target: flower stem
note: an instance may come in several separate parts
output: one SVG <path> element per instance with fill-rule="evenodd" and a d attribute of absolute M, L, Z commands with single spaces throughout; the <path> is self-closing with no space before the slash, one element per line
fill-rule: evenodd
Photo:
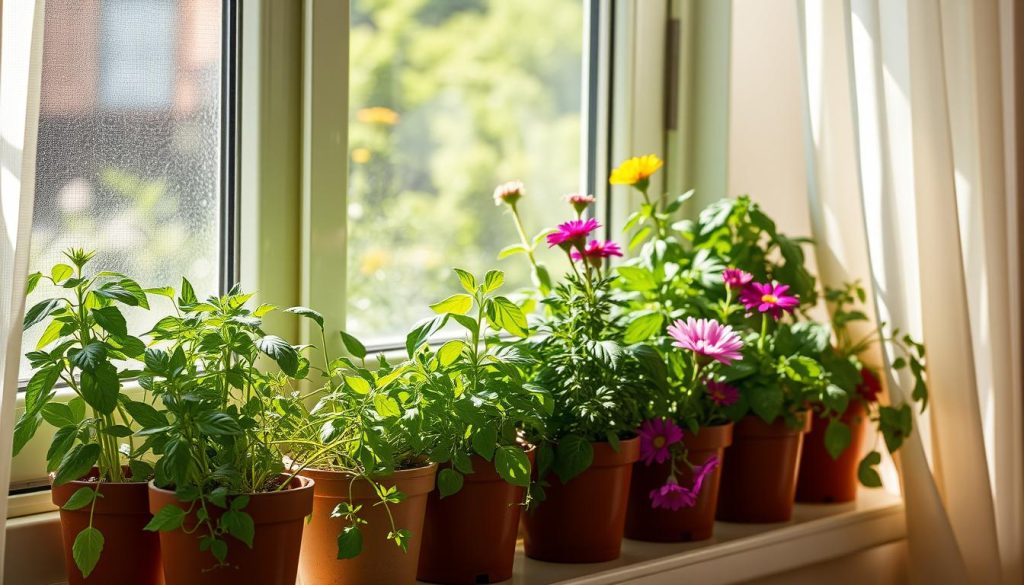
<path fill-rule="evenodd" d="M 767 313 L 762 313 L 762 320 L 761 331 L 760 336 L 758 340 L 758 348 L 759 352 L 763 353 L 765 340 L 767 334 L 768 318 Z"/>

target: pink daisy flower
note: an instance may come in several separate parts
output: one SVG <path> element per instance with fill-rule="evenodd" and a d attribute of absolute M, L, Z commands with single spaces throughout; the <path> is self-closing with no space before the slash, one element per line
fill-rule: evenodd
<path fill-rule="evenodd" d="M 739 350 L 744 346 L 741 340 L 729 325 L 722 325 L 714 319 L 696 319 L 689 316 L 686 321 L 678 320 L 668 327 L 667 332 L 676 340 L 672 345 L 709 357 L 726 365 L 730 365 L 733 360 L 743 360 Z"/>
<path fill-rule="evenodd" d="M 733 404 L 739 399 L 739 391 L 734 387 L 725 383 L 712 380 L 705 380 L 705 388 L 712 402 L 718 406 L 728 406 Z"/>
<path fill-rule="evenodd" d="M 571 205 L 578 214 L 582 214 L 586 210 L 589 205 L 593 204 L 596 200 L 595 196 L 585 194 L 573 193 L 565 196 L 566 201 Z"/>
<path fill-rule="evenodd" d="M 496 187 L 493 194 L 495 204 L 500 206 L 503 203 L 514 205 L 525 193 L 525 187 L 522 181 L 510 181 Z"/>
<path fill-rule="evenodd" d="M 575 261 L 588 261 L 595 266 L 600 266 L 602 259 L 614 256 L 621 257 L 623 254 L 618 244 L 611 241 L 604 241 L 592 240 L 580 251 L 575 249 L 570 252 L 571 258 Z"/>
<path fill-rule="evenodd" d="M 682 508 L 686 508 L 693 507 L 696 503 L 696 496 L 691 490 L 679 485 L 675 477 L 670 477 L 666 483 L 662 486 L 653 490 L 649 494 L 652 508 L 656 509 L 661 508 L 672 511 L 676 511 Z"/>
<path fill-rule="evenodd" d="M 783 312 L 792 312 L 800 303 L 798 297 L 785 294 L 789 290 L 790 286 L 777 283 L 761 283 L 753 282 L 746 286 L 740 294 L 740 300 L 749 312 L 755 310 L 761 313 L 769 313 L 776 321 L 780 318 Z"/>
<path fill-rule="evenodd" d="M 730 288 L 735 289 L 743 287 L 752 281 L 753 275 L 740 269 L 734 268 L 726 268 L 722 275 L 724 283 Z"/>
<path fill-rule="evenodd" d="M 682 429 L 672 421 L 662 418 L 646 420 L 639 431 L 641 458 L 647 466 L 653 463 L 663 463 L 671 457 L 670 447 L 682 440 L 683 434 Z"/>
<path fill-rule="evenodd" d="M 573 245 L 578 244 L 582 245 L 591 232 L 600 227 L 600 224 L 594 218 L 584 220 L 582 219 L 572 220 L 558 225 L 555 232 L 547 235 L 547 242 L 550 248 L 557 245 L 567 249 Z"/>

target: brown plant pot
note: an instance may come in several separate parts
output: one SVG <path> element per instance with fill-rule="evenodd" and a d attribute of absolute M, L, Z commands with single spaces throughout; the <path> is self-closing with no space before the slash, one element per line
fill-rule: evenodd
<path fill-rule="evenodd" d="M 547 476 L 546 499 L 524 515 L 526 556 L 543 561 L 569 563 L 589 563 L 613 560 L 620 555 L 633 464 L 639 459 L 639 437 L 621 441 L 618 453 L 606 442 L 593 443 L 594 455 L 592 466 L 564 485 L 554 473 Z"/>
<path fill-rule="evenodd" d="M 218 566 L 210 551 L 200 551 L 200 539 L 206 532 L 202 528 L 189 535 L 181 529 L 159 533 L 164 575 L 167 585 L 223 585 L 227 583 L 250 585 L 278 585 L 295 583 L 304 519 L 311 513 L 313 501 L 313 481 L 307 478 L 295 477 L 288 488 L 280 491 L 249 494 L 250 501 L 243 511 L 252 516 L 255 526 L 255 534 L 252 549 L 238 539 L 228 535 L 221 537 L 229 544 L 225 566 Z M 166 505 L 171 504 L 187 510 L 190 505 L 177 500 L 174 491 L 159 488 L 149 483 L 149 509 L 154 514 Z M 198 523 L 193 511 L 185 517 L 184 527 L 191 529 Z M 206 506 L 212 518 L 217 519 L 223 511 L 214 506 Z"/>
<path fill-rule="evenodd" d="M 305 470 L 300 473 L 316 480 L 312 517 L 303 536 L 300 569 L 302 583 L 313 585 L 403 585 L 415 583 L 428 495 L 434 488 L 437 464 L 397 471 L 389 477 L 378 480 L 384 486 L 394 486 L 406 496 L 400 504 L 373 505 L 380 501 L 369 482 L 343 472 L 316 470 Z M 339 535 L 348 523 L 343 519 L 330 517 L 335 507 L 343 502 L 364 506 L 358 515 L 368 523 L 361 526 L 363 544 L 361 553 L 354 558 L 337 560 Z M 410 530 L 412 534 L 406 553 L 386 536 L 391 530 L 388 508 L 397 528 Z"/>
<path fill-rule="evenodd" d="M 677 510 L 654 509 L 651 504 L 650 493 L 664 484 L 671 470 L 671 462 L 647 465 L 640 460 L 634 464 L 625 529 L 626 539 L 654 542 L 680 542 L 704 540 L 710 538 L 713 533 L 721 472 L 724 463 L 723 452 L 732 442 L 733 423 L 701 428 L 696 435 L 684 431 L 683 443 L 688 452 L 687 457 L 692 465 L 701 465 L 714 456 L 718 457 L 719 465 L 706 476 L 694 506 Z M 693 471 L 683 463 L 677 477 L 680 484 L 688 487 L 693 485 Z"/>
<path fill-rule="evenodd" d="M 496 583 L 512 578 L 517 533 L 525 488 L 508 484 L 498 475 L 493 463 L 475 455 L 471 459 L 474 473 L 464 476 L 464 485 L 459 492 L 442 499 L 437 489 L 429 494 L 418 568 L 418 580 L 449 585 L 470 585 Z M 527 455 L 532 464 L 534 460 L 534 451 L 531 447 Z"/>
<path fill-rule="evenodd" d="M 792 516 L 800 455 L 804 435 L 810 428 L 810 413 L 804 413 L 805 427 L 798 429 L 788 428 L 781 418 L 770 424 L 755 416 L 747 416 L 735 424 L 732 444 L 725 452 L 726 463 L 723 467 L 716 518 L 721 521 L 751 523 L 787 522 Z"/>
<path fill-rule="evenodd" d="M 96 501 L 92 526 L 101 532 L 104 539 L 103 551 L 96 566 L 87 579 L 83 577 L 73 559 L 72 546 L 78 534 L 89 525 L 91 506 L 73 510 L 59 510 L 66 568 L 69 585 L 128 583 L 144 585 L 163 583 L 160 561 L 160 549 L 157 534 L 142 530 L 151 518 L 148 503 L 148 484 L 144 482 L 126 483 L 102 483 L 99 487 L 100 498 Z M 51 488 L 51 498 L 56 506 L 63 507 L 70 497 L 82 487 L 95 489 L 99 471 L 95 467 L 81 479 Z M 130 476 L 130 468 L 124 467 L 125 473 Z"/>
<path fill-rule="evenodd" d="M 861 400 L 853 400 L 839 420 L 848 425 L 851 431 L 851 444 L 837 459 L 833 459 L 825 447 L 825 433 L 829 420 L 814 416 L 810 432 L 805 439 L 800 464 L 799 477 L 795 501 L 809 503 L 833 503 L 850 502 L 855 500 L 859 483 L 857 475 L 861 446 L 867 422 L 867 413 Z"/>

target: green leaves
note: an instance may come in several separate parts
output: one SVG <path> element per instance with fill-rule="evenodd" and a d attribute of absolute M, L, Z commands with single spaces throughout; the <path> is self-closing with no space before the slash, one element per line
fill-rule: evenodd
<path fill-rule="evenodd" d="M 58 486 L 85 476 L 96 463 L 100 453 L 100 446 L 94 443 L 75 445 L 63 458 L 55 474 L 53 485 Z"/>
<path fill-rule="evenodd" d="M 865 456 L 858 465 L 858 478 L 861 484 L 867 487 L 873 488 L 882 487 L 881 477 L 875 468 L 881 461 L 881 454 L 873 450 Z"/>
<path fill-rule="evenodd" d="M 473 307 L 473 297 L 468 294 L 463 294 L 459 293 L 451 296 L 437 303 L 430 305 L 430 308 L 437 313 L 442 313 L 465 314 Z"/>
<path fill-rule="evenodd" d="M 363 359 L 367 356 L 367 351 L 364 345 L 355 337 L 342 330 L 340 334 L 343 344 L 348 352 L 350 354 L 358 359 Z"/>
<path fill-rule="evenodd" d="M 826 449 L 833 460 L 836 459 L 850 446 L 851 440 L 851 431 L 850 427 L 837 419 L 831 419 L 826 429 L 824 440 Z"/>
<path fill-rule="evenodd" d="M 406 348 L 409 357 L 412 358 L 421 345 L 424 343 L 447 323 L 448 314 L 442 314 L 435 317 L 422 320 L 416 324 L 406 337 Z"/>
<path fill-rule="evenodd" d="M 80 487 L 65 503 L 61 509 L 64 510 L 78 510 L 92 503 L 96 497 L 101 497 L 93 487 Z"/>
<path fill-rule="evenodd" d="M 104 538 L 100 531 L 90 526 L 78 533 L 73 544 L 72 551 L 73 560 L 84 578 L 89 576 L 98 562 L 104 546 Z"/>
<path fill-rule="evenodd" d="M 586 439 L 577 435 L 568 435 L 559 440 L 555 450 L 555 459 L 553 465 L 553 469 L 563 484 L 575 477 L 591 466 L 593 459 L 593 447 Z"/>
<path fill-rule="evenodd" d="M 325 326 L 325 322 L 322 314 L 310 308 L 299 306 L 298 306 L 285 309 L 285 312 L 302 316 L 312 320 L 318 325 L 321 330 L 323 330 Z"/>
<path fill-rule="evenodd" d="M 657 333 L 661 331 L 663 324 L 663 315 L 660 313 L 649 313 L 635 316 L 626 329 L 623 340 L 626 344 L 632 344 L 645 341 Z"/>
<path fill-rule="evenodd" d="M 255 345 L 260 351 L 275 361 L 284 373 L 292 377 L 296 376 L 299 366 L 299 357 L 297 352 L 293 346 L 283 339 L 275 335 L 266 335 L 256 340 Z"/>
<path fill-rule="evenodd" d="M 525 487 L 530 484 L 531 466 L 529 459 L 522 449 L 517 446 L 503 446 L 498 449 L 495 454 L 494 461 L 496 470 L 503 480 L 510 484 Z"/>
<path fill-rule="evenodd" d="M 439 363 L 442 367 L 446 367 L 452 364 L 461 354 L 464 348 L 466 347 L 464 342 L 460 340 L 452 340 L 447 342 L 438 349 L 437 354 L 437 358 Z"/>
<path fill-rule="evenodd" d="M 637 291 L 647 291 L 657 288 L 657 283 L 652 272 L 648 269 L 631 266 L 619 266 L 616 269 L 623 282 L 623 286 L 626 290 Z"/>
<path fill-rule="evenodd" d="M 493 426 L 484 426 L 472 435 L 471 442 L 474 451 L 482 457 L 489 461 L 493 458 L 497 444 L 498 436 L 498 430 Z"/>
<path fill-rule="evenodd" d="M 489 293 L 498 289 L 504 282 L 504 272 L 497 270 L 489 270 L 485 275 L 484 284 L 482 290 L 483 293 Z"/>
<path fill-rule="evenodd" d="M 223 412 L 209 411 L 202 414 L 195 419 L 196 428 L 202 433 L 209 436 L 214 436 L 237 435 L 242 433 L 242 429 L 234 418 L 228 414 Z"/>
<path fill-rule="evenodd" d="M 353 524 L 345 527 L 339 535 L 337 540 L 338 548 L 337 559 L 348 559 L 353 558 L 359 555 L 363 546 L 363 537 L 361 532 L 359 526 Z"/>
<path fill-rule="evenodd" d="M 120 385 L 116 368 L 108 362 L 104 362 L 91 370 L 83 370 L 80 379 L 80 390 L 82 398 L 91 406 L 102 414 L 112 414 L 116 408 Z"/>
<path fill-rule="evenodd" d="M 488 320 L 495 329 L 504 330 L 517 337 L 525 337 L 529 335 L 527 319 L 520 307 L 505 297 L 499 295 L 489 300 L 485 307 L 485 312 Z"/>
<path fill-rule="evenodd" d="M 477 288 L 476 278 L 472 273 L 460 268 L 454 268 L 453 270 L 456 274 L 464 290 L 471 295 L 475 293 Z"/>
<path fill-rule="evenodd" d="M 45 319 L 62 307 L 67 301 L 57 298 L 52 298 L 40 302 L 32 306 L 26 313 L 23 322 L 23 330 L 27 330 Z"/>
<path fill-rule="evenodd" d="M 104 343 L 97 341 L 93 341 L 83 347 L 71 356 L 71 363 L 84 371 L 91 372 L 97 369 L 101 364 L 105 362 L 107 355 L 107 348 Z"/>
<path fill-rule="evenodd" d="M 106 331 L 114 336 L 125 337 L 128 335 L 126 321 L 118 308 L 112 306 L 91 309 L 91 313 L 97 324 Z"/>
<path fill-rule="evenodd" d="M 176 530 L 181 527 L 185 518 L 186 514 L 185 510 L 173 504 L 167 504 L 158 511 L 143 529 L 151 532 L 160 531 L 169 531 Z"/>
<path fill-rule="evenodd" d="M 442 498 L 452 495 L 460 491 L 463 487 L 464 479 L 462 474 L 449 467 L 445 467 L 438 472 L 437 484 L 440 496 Z"/>
<path fill-rule="evenodd" d="M 393 398 L 385 394 L 376 394 L 373 399 L 375 409 L 379 415 L 385 418 L 396 417 L 400 417 L 402 413 L 398 402 Z"/>
<path fill-rule="evenodd" d="M 781 414 L 784 400 L 784 392 L 782 388 L 777 385 L 755 387 L 748 395 L 749 406 L 754 413 L 767 423 L 771 423 Z"/>
<path fill-rule="evenodd" d="M 229 534 L 246 544 L 248 548 L 252 549 L 255 532 L 255 527 L 253 518 L 247 513 L 232 508 L 223 513 L 220 519 L 220 525 Z"/>

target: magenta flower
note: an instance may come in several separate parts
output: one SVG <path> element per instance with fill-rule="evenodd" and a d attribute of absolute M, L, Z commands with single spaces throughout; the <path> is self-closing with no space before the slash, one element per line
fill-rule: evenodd
<path fill-rule="evenodd" d="M 692 507 L 696 504 L 696 496 L 694 492 L 684 487 L 679 485 L 675 477 L 670 477 L 666 483 L 662 486 L 653 490 L 649 494 L 652 508 L 656 509 L 661 508 L 672 511 L 676 511 L 685 507 L 687 508 Z"/>
<path fill-rule="evenodd" d="M 739 393 L 736 388 L 723 382 L 720 382 L 708 379 L 704 381 L 706 390 L 712 402 L 718 406 L 726 407 L 733 404 L 739 399 Z"/>
<path fill-rule="evenodd" d="M 584 220 L 582 219 L 572 220 L 558 225 L 555 232 L 547 235 L 547 241 L 550 248 L 557 245 L 567 249 L 574 245 L 582 245 L 591 232 L 600 227 L 600 225 L 594 218 Z"/>
<path fill-rule="evenodd" d="M 778 320 L 784 311 L 791 312 L 800 304 L 798 297 L 784 294 L 791 288 L 787 285 L 775 283 L 761 283 L 753 282 L 746 286 L 740 294 L 740 300 L 749 312 L 755 309 L 759 312 L 771 314 L 774 319 Z"/>
<path fill-rule="evenodd" d="M 660 418 L 645 421 L 639 431 L 641 458 L 647 466 L 656 463 L 663 463 L 671 457 L 670 447 L 682 440 L 683 433 L 680 427 L 668 419 Z"/>
<path fill-rule="evenodd" d="M 593 265 L 599 267 L 603 259 L 613 256 L 621 257 L 623 254 L 618 244 L 611 241 L 605 241 L 591 240 L 581 251 L 574 249 L 569 253 L 573 261 L 581 261 L 585 260 L 589 262 Z"/>
<path fill-rule="evenodd" d="M 695 505 L 704 480 L 717 466 L 719 462 L 717 456 L 712 456 L 704 463 L 693 468 L 694 484 L 690 489 L 679 485 L 677 479 L 672 475 L 664 485 L 651 491 L 649 495 L 654 509 L 661 508 L 676 511 L 684 507 L 691 507 Z"/>
<path fill-rule="evenodd" d="M 734 268 L 726 268 L 722 274 L 724 283 L 730 288 L 735 289 L 743 287 L 752 281 L 753 275 L 740 269 Z"/>
<path fill-rule="evenodd" d="M 676 341 L 672 345 L 709 357 L 726 365 L 730 365 L 733 360 L 743 360 L 739 350 L 744 346 L 741 340 L 733 330 L 731 326 L 723 325 L 712 319 L 696 319 L 692 317 L 688 317 L 685 323 L 681 320 L 677 320 L 666 330 Z"/>
<path fill-rule="evenodd" d="M 510 181 L 496 187 L 493 194 L 495 204 L 500 206 L 503 203 L 514 205 L 525 193 L 525 185 L 520 181 Z"/>

